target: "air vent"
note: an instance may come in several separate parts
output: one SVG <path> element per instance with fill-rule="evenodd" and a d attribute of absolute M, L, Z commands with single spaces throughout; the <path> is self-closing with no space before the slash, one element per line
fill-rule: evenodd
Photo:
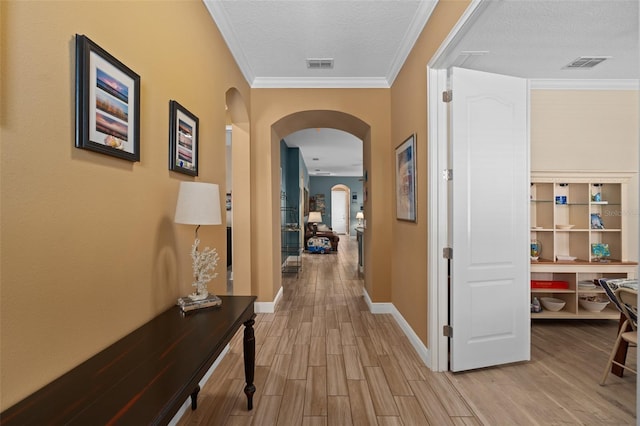
<path fill-rule="evenodd" d="M 312 69 L 333 69 L 334 65 L 334 58 L 307 58 L 306 60 L 307 64 L 307 68 Z"/>
<path fill-rule="evenodd" d="M 564 67 L 568 69 L 587 69 L 592 68 L 604 61 L 612 57 L 609 56 L 581 56 Z"/>

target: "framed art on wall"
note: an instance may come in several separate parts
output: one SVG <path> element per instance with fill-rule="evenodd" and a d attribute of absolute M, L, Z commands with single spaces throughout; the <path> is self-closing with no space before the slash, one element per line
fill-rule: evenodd
<path fill-rule="evenodd" d="M 140 161 L 140 77 L 132 70 L 85 36 L 76 34 L 76 75 L 75 88 L 76 94 L 76 129 L 75 146 L 132 161 Z"/>
<path fill-rule="evenodd" d="M 416 222 L 416 171 L 415 148 L 415 134 L 413 134 L 395 149 L 395 170 L 396 192 L 396 216 L 398 220 L 403 220 Z"/>
<path fill-rule="evenodd" d="M 199 135 L 199 119 L 176 101 L 171 99 L 170 103 L 169 138 L 169 169 L 175 171 L 194 176 L 198 176 L 198 157 Z"/>

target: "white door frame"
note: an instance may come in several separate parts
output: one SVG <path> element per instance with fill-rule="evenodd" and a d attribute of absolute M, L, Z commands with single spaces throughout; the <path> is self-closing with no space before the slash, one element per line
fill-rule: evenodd
<path fill-rule="evenodd" d="M 486 0 L 474 0 L 461 17 L 427 65 L 428 115 L 428 127 L 429 131 L 428 144 L 429 178 L 428 203 L 428 304 L 429 313 L 428 326 L 430 367 L 432 371 L 449 371 L 448 354 L 449 344 L 448 337 L 443 335 L 443 327 L 448 324 L 449 309 L 447 260 L 443 258 L 443 250 L 448 244 L 447 196 L 448 184 L 442 175 L 448 167 L 448 117 L 447 104 L 441 101 L 441 93 L 447 89 L 447 69 L 452 63 L 445 64 L 447 49 L 454 46 L 458 38 L 466 32 L 465 25 L 471 25 L 489 2 Z"/>

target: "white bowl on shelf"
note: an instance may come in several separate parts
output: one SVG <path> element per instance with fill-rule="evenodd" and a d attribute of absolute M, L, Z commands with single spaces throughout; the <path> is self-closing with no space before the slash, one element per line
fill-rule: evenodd
<path fill-rule="evenodd" d="M 577 258 L 575 256 L 565 255 L 556 255 L 557 261 L 575 261 Z"/>
<path fill-rule="evenodd" d="M 580 297 L 579 300 L 579 305 L 584 309 L 590 312 L 600 312 L 609 304 L 609 300 L 601 298 L 592 298 Z"/>
<path fill-rule="evenodd" d="M 566 304 L 564 300 L 556 298 L 550 297 L 540 297 L 540 301 L 545 309 L 550 311 L 555 312 L 562 310 Z"/>
<path fill-rule="evenodd" d="M 576 225 L 572 224 L 556 224 L 556 228 L 562 230 L 568 230 L 574 227 Z"/>

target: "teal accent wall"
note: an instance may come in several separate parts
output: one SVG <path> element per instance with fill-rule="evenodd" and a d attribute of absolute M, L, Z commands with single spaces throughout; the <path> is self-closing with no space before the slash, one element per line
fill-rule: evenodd
<path fill-rule="evenodd" d="M 331 215 L 331 188 L 339 184 L 349 187 L 351 191 L 349 230 L 350 234 L 354 234 L 353 230 L 357 224 L 355 216 L 358 211 L 360 211 L 364 201 L 363 194 L 363 183 L 360 177 L 344 177 L 322 176 L 310 176 L 310 190 L 309 192 L 311 197 L 317 194 L 324 194 L 325 198 L 325 203 L 326 209 L 323 215 L 323 223 L 332 226 Z M 358 198 L 354 200 L 354 195 Z"/>
<path fill-rule="evenodd" d="M 301 204 L 300 177 L 303 176 L 304 187 L 308 188 L 309 180 L 308 170 L 298 147 L 288 147 L 285 141 L 281 139 L 280 146 L 281 170 L 281 195 L 285 195 L 280 201 L 280 207 L 286 207 L 290 209 L 281 213 L 281 220 L 282 224 L 298 222 L 298 209 Z M 297 233 L 289 232 L 282 236 L 287 240 L 282 242 L 290 246 L 299 243 L 299 237 Z M 282 257 L 283 263 L 287 254 L 283 252 Z M 303 224 L 299 224 L 301 229 Z"/>

